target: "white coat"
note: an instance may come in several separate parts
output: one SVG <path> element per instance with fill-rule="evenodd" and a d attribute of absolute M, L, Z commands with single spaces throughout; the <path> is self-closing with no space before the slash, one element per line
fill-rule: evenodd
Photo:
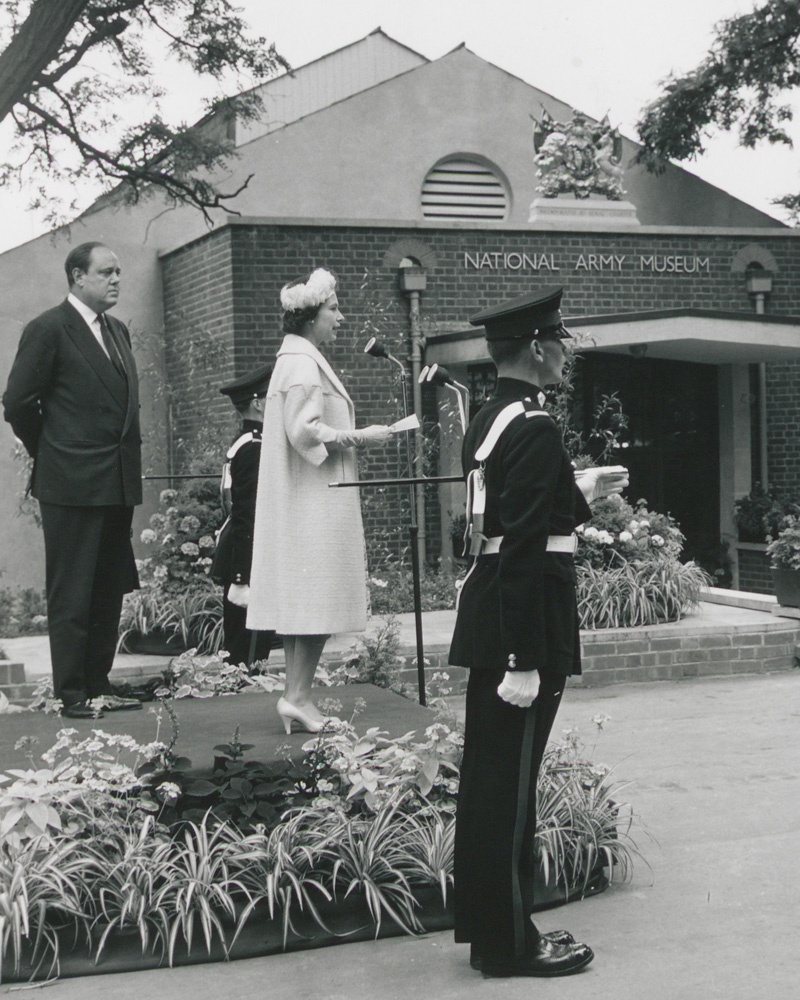
<path fill-rule="evenodd" d="M 324 443 L 337 440 L 337 431 L 354 431 L 354 404 L 323 354 L 303 336 L 288 334 L 280 347 L 266 400 L 256 508 L 247 628 L 259 630 L 273 629 L 282 635 L 327 634 L 364 630 L 367 618 L 366 563 L 359 488 L 330 489 L 328 483 L 357 479 L 354 447 L 329 453 Z"/>

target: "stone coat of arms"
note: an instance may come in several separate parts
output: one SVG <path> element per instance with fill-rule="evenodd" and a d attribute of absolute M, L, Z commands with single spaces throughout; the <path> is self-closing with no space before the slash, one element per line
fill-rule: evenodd
<path fill-rule="evenodd" d="M 625 193 L 622 184 L 623 169 L 619 166 L 622 155 L 622 140 L 617 128 L 612 129 L 607 116 L 599 123 L 593 122 L 585 115 L 575 110 L 569 122 L 558 122 L 543 108 L 541 119 L 534 118 L 533 141 L 538 179 L 537 192 L 546 198 L 554 198 L 560 194 L 571 193 L 577 198 L 584 199 L 594 195 L 599 195 L 615 201 L 621 200 Z"/>

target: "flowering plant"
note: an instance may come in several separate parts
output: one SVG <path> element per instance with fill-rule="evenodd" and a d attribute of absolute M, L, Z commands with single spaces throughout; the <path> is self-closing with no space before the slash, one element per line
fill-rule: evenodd
<path fill-rule="evenodd" d="M 793 516 L 788 516 L 783 519 L 783 526 L 776 537 L 768 536 L 767 554 L 770 558 L 771 567 L 778 569 L 800 570 L 800 518 Z"/>
<path fill-rule="evenodd" d="M 205 481 L 184 486 L 180 490 L 166 489 L 160 493 L 160 510 L 150 517 L 150 526 L 141 532 L 141 541 L 150 548 L 152 554 L 138 563 L 140 579 L 144 586 L 168 593 L 181 592 L 195 588 L 205 589 L 211 585 L 208 577 L 215 545 L 215 533 L 222 521 L 217 485 Z"/>
<path fill-rule="evenodd" d="M 609 568 L 627 563 L 651 563 L 678 559 L 686 539 L 671 516 L 648 511 L 645 500 L 639 500 L 634 507 L 617 494 L 596 502 L 592 507 L 593 517 L 588 523 L 578 528 L 579 542 L 576 558 L 576 563 L 597 568 Z"/>
<path fill-rule="evenodd" d="M 435 804 L 440 811 L 454 813 L 463 740 L 461 733 L 442 722 L 434 723 L 425 730 L 425 741 L 415 741 L 413 731 L 395 739 L 376 727 L 369 728 L 363 736 L 358 735 L 351 722 L 332 717 L 319 735 L 305 744 L 306 763 L 311 769 L 312 788 L 315 793 L 314 804 L 347 805 L 362 803 L 368 812 L 376 812 L 394 795 L 412 791 Z M 295 794 L 307 794 L 309 788 L 307 780 L 295 787 Z"/>

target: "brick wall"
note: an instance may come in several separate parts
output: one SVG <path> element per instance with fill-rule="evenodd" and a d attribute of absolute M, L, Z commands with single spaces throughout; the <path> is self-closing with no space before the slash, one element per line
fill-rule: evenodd
<path fill-rule="evenodd" d="M 408 314 L 406 300 L 397 287 L 397 255 L 392 249 L 414 243 L 425 256 L 427 289 L 422 298 L 423 325 L 433 331 L 439 323 L 465 323 L 467 316 L 495 301 L 562 282 L 568 288 L 563 308 L 569 316 L 687 307 L 753 313 L 741 273 L 730 271 L 736 253 L 755 241 L 770 250 L 778 265 L 768 309 L 771 314 L 800 315 L 800 284 L 794 278 L 800 265 L 800 241 L 771 230 L 758 237 L 725 235 L 555 233 L 249 224 L 221 228 L 167 256 L 163 260 L 167 326 L 167 366 L 175 397 L 175 433 L 186 439 L 196 436 L 211 421 L 220 426 L 231 417 L 226 401 L 215 395 L 218 384 L 270 359 L 281 341 L 279 291 L 283 283 L 323 264 L 340 276 L 340 303 L 347 322 L 327 354 L 355 401 L 358 425 L 395 419 L 402 413 L 394 366 L 362 354 L 365 341 L 376 333 L 397 357 L 408 358 Z M 771 479 L 783 489 L 800 491 L 800 364 L 769 365 L 769 442 Z M 363 490 L 365 524 L 371 546 L 405 547 L 406 499 L 396 488 L 379 492 Z M 403 441 L 397 440 L 390 448 L 363 451 L 360 457 L 364 479 L 407 473 Z M 536 272 L 507 266 L 476 268 L 465 265 L 465 255 L 481 251 L 526 255 L 541 264 Z M 661 273 L 637 267 L 641 256 L 655 256 L 660 267 L 667 256 L 709 259 L 707 273 Z M 620 270 L 589 268 L 589 256 L 625 258 Z M 426 412 L 432 412 L 430 390 L 424 390 Z M 427 502 L 436 530 L 435 503 Z M 204 351 L 193 344 L 200 332 Z M 559 269 L 542 267 L 543 258 Z"/>
<path fill-rule="evenodd" d="M 765 552 L 743 549 L 739 549 L 739 589 L 753 593 L 773 594 L 774 590 L 768 557 Z"/>
<path fill-rule="evenodd" d="M 582 675 L 570 679 L 569 686 L 590 687 L 618 684 L 784 671 L 800 665 L 800 628 L 779 619 L 762 627 L 697 626 L 688 621 L 645 628 L 581 631 Z M 445 671 L 449 677 L 447 684 L 452 695 L 465 694 L 468 670 L 448 665 L 448 649 L 441 647 L 425 651 L 427 681 L 438 671 Z M 400 678 L 413 692 L 417 692 L 418 683 L 415 653 L 405 649 Z M 341 658 L 324 658 L 331 666 L 341 663 Z"/>

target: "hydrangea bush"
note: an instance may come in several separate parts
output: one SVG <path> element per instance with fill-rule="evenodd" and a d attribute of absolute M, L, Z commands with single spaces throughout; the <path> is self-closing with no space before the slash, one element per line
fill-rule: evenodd
<path fill-rule="evenodd" d="M 710 579 L 703 569 L 693 562 L 681 563 L 679 558 L 685 538 L 670 515 L 655 513 L 647 509 L 646 501 L 640 499 L 634 507 L 618 495 L 594 503 L 592 519 L 578 529 L 579 542 L 576 557 L 579 619 L 582 628 L 595 629 L 643 626 L 676 621 L 688 614 L 699 602 L 702 588 L 710 584 Z"/>
<path fill-rule="evenodd" d="M 164 593 L 184 592 L 188 588 L 206 588 L 209 584 L 208 576 L 215 546 L 215 534 L 222 522 L 218 489 L 215 483 L 200 481 L 178 489 L 164 489 L 160 495 L 160 510 L 150 517 L 150 526 L 141 532 L 141 541 L 148 546 L 149 555 L 138 563 L 141 581 L 144 586 L 157 587 Z"/>
<path fill-rule="evenodd" d="M 640 499 L 634 507 L 620 496 L 613 496 L 595 502 L 592 507 L 593 519 L 578 528 L 579 540 L 576 562 L 598 568 L 608 568 L 622 565 L 627 562 L 652 562 L 678 559 L 686 539 L 672 517 L 649 511 L 645 500 Z"/>

